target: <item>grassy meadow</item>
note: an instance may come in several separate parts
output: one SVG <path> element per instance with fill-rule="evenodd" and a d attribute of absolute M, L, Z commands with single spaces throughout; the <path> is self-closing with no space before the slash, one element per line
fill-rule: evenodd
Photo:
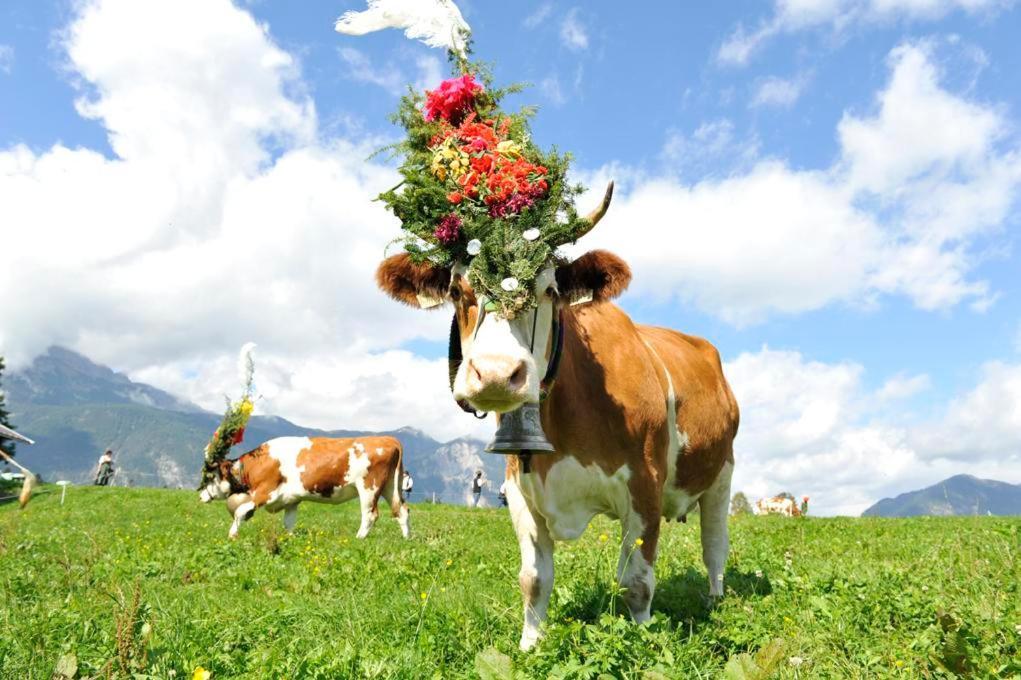
<path fill-rule="evenodd" d="M 725 678 L 1021 677 L 1021 518 L 803 519 L 744 517 L 732 519 L 726 598 L 714 608 L 707 605 L 697 523 L 663 525 L 653 621 L 641 627 L 629 623 L 612 584 L 619 531 L 610 521 L 599 518 L 579 542 L 557 545 L 556 581 L 546 639 L 529 655 L 516 651 L 521 622 L 517 547 L 506 511 L 414 504 L 412 512 L 413 539 L 402 541 L 396 523 L 383 514 L 367 541 L 356 541 L 357 506 L 301 506 L 295 535 L 283 534 L 280 516 L 258 512 L 235 543 L 226 541 L 229 518 L 222 502 L 201 506 L 195 493 L 152 489 L 70 488 L 64 507 L 53 488 L 20 512 L 12 502 L 0 507 L 0 677 L 24 679 L 114 677 L 191 679 L 199 667 L 213 679 L 232 678 Z"/>

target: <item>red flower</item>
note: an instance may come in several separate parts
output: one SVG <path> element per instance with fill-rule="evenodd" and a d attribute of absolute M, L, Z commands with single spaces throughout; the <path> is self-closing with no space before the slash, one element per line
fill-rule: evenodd
<path fill-rule="evenodd" d="M 235 434 L 232 441 L 232 444 L 238 444 L 242 442 L 244 436 L 245 428 L 241 427 Z"/>
<path fill-rule="evenodd" d="M 447 198 L 450 203 L 456 204 L 460 204 L 463 200 L 464 197 L 462 193 L 454 191 L 448 194 Z"/>
<path fill-rule="evenodd" d="M 449 121 L 456 125 L 473 107 L 476 95 L 483 90 L 482 86 L 476 83 L 472 74 L 466 74 L 458 78 L 444 80 L 436 90 L 426 91 L 425 116 L 426 121 L 442 120 Z"/>
<path fill-rule="evenodd" d="M 443 218 L 434 231 L 434 236 L 442 245 L 449 245 L 457 241 L 460 235 L 460 231 L 462 224 L 460 218 L 453 214 L 449 214 Z"/>

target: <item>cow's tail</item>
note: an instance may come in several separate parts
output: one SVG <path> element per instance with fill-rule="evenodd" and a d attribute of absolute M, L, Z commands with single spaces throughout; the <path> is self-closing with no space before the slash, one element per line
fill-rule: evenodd
<path fill-rule="evenodd" d="M 403 446 L 398 440 L 397 447 L 397 460 L 392 472 L 392 487 L 390 503 L 393 518 L 399 517 L 402 509 L 405 505 L 405 501 L 402 488 L 403 484 Z"/>

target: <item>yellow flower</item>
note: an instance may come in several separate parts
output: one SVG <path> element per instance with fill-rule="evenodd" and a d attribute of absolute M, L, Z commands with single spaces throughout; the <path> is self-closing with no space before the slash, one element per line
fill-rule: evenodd
<path fill-rule="evenodd" d="M 450 558 L 446 562 L 446 566 L 452 566 L 453 562 Z"/>
<path fill-rule="evenodd" d="M 497 148 L 498 152 L 509 157 L 515 157 L 520 156 L 522 152 L 521 147 L 517 142 L 510 140 L 506 140 L 498 143 Z"/>
<path fill-rule="evenodd" d="M 422 592 L 420 595 L 420 596 L 423 601 L 427 599 L 428 596 L 426 592 Z"/>
<path fill-rule="evenodd" d="M 240 403 L 239 410 L 244 417 L 249 417 L 254 409 L 254 405 L 250 399 L 246 398 Z"/>
<path fill-rule="evenodd" d="M 604 533 L 599 535 L 598 539 L 601 543 L 605 543 L 609 540 L 607 539 L 609 538 L 607 534 Z"/>
<path fill-rule="evenodd" d="M 903 667 L 904 663 L 903 660 L 898 660 L 900 659 L 896 660 L 895 665 L 898 669 L 899 668 Z"/>
<path fill-rule="evenodd" d="M 644 543 L 643 539 L 641 538 L 637 538 L 633 544 L 637 547 L 641 547 Z"/>
<path fill-rule="evenodd" d="M 204 669 L 204 668 L 200 666 L 195 669 L 193 673 L 192 680 L 210 680 L 211 676 L 211 672 Z"/>

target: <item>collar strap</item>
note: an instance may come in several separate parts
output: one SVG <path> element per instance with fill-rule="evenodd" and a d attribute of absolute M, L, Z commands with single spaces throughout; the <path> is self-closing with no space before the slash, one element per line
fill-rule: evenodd
<path fill-rule="evenodd" d="M 563 353 L 564 339 L 564 334 L 563 311 L 562 308 L 553 320 L 553 326 L 554 342 L 546 373 L 540 384 L 540 402 L 544 401 L 552 390 L 556 380 L 559 370 Z"/>

